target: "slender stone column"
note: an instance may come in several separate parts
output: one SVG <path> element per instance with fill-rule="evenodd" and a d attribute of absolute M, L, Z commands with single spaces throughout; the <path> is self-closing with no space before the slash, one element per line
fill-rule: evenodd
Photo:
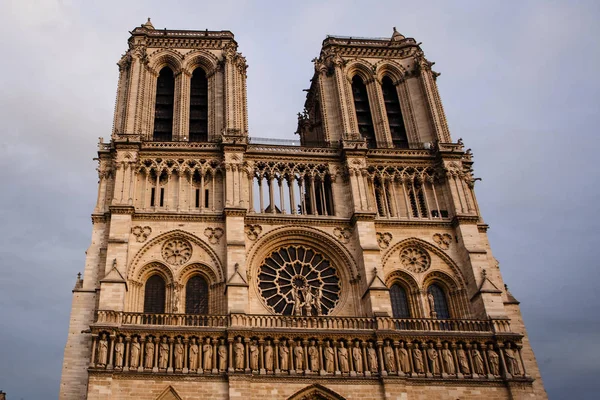
<path fill-rule="evenodd" d="M 116 338 L 116 336 L 114 335 L 110 335 L 109 339 L 110 339 L 109 353 L 108 358 L 108 363 L 106 369 L 108 370 L 112 370 L 113 368 L 113 363 L 114 345 Z"/>
<path fill-rule="evenodd" d="M 412 374 L 410 374 L 414 377 L 418 376 L 415 370 L 414 365 L 413 355 L 412 351 L 413 345 L 412 343 L 406 343 L 406 347 L 408 352 L 409 358 L 410 370 L 411 368 Z"/>
<path fill-rule="evenodd" d="M 132 337 L 128 336 L 125 339 L 125 358 L 123 370 L 125 372 L 129 371 L 130 357 L 130 352 L 131 338 Z"/>
<path fill-rule="evenodd" d="M 502 374 L 505 379 L 512 379 L 512 375 L 510 374 L 506 365 L 503 348 L 504 350 L 504 344 L 500 343 L 498 343 L 498 351 L 500 356 L 500 360 L 501 376 Z"/>
<path fill-rule="evenodd" d="M 184 349 L 183 358 L 183 368 L 182 373 L 188 373 L 188 364 L 189 352 L 188 343 L 189 345 L 189 340 L 186 336 L 183 340 Z"/>
<path fill-rule="evenodd" d="M 139 340 L 140 344 L 140 348 L 138 364 L 138 372 L 143 372 L 144 370 L 144 362 L 145 344 L 146 340 L 144 337 L 140 336 Z"/>
<path fill-rule="evenodd" d="M 338 352 L 338 343 L 334 341 L 331 344 L 334 350 L 334 375 L 341 375 L 341 372 L 339 367 Z"/>
<path fill-rule="evenodd" d="M 89 366 L 90 368 L 94 368 L 95 366 L 96 356 L 97 336 L 93 336 L 92 339 L 92 349 L 90 362 Z"/>
<path fill-rule="evenodd" d="M 320 374 L 322 375 L 326 375 L 325 366 L 323 360 L 323 347 L 324 343 L 320 341 L 320 342 L 316 344 L 319 354 L 319 358 Z"/>
<path fill-rule="evenodd" d="M 264 361 L 264 339 L 261 338 L 259 341 L 259 373 L 262 374 L 266 374 L 266 371 Z M 280 188 L 281 190 L 281 186 L 280 184 Z"/>
<path fill-rule="evenodd" d="M 261 175 L 258 180 L 259 198 L 260 209 L 260 213 L 264 213 L 264 207 L 263 190 L 262 185 L 263 179 L 262 175 Z"/>
<path fill-rule="evenodd" d="M 518 354 L 520 362 L 522 369 L 522 376 L 528 377 L 528 375 L 526 369 L 525 364 L 522 357 L 522 345 L 516 345 L 516 350 Z"/>
<path fill-rule="evenodd" d="M 278 339 L 274 339 L 273 341 L 274 351 L 274 366 L 275 368 L 274 373 L 276 374 L 280 373 L 279 353 L 279 343 L 280 343 Z"/>
<path fill-rule="evenodd" d="M 173 347 L 174 339 L 170 337 L 168 340 L 169 346 L 169 359 L 168 364 L 167 373 L 173 373 L 174 370 L 173 365 Z"/>
<path fill-rule="evenodd" d="M 228 355 L 228 359 L 229 363 L 227 364 L 229 365 L 228 372 L 231 373 L 235 371 L 233 361 L 233 338 L 228 338 L 229 351 Z"/>
<path fill-rule="evenodd" d="M 310 374 L 311 370 L 310 369 L 308 354 L 307 347 L 308 342 L 307 340 L 303 340 L 302 342 L 303 346 L 303 352 L 305 360 L 304 361 L 305 370 L 305 374 Z"/>
<path fill-rule="evenodd" d="M 367 349 L 367 344 L 366 342 L 362 342 L 361 344 L 363 357 L 362 355 L 363 371 L 365 376 L 370 376 L 371 374 L 368 363 L 367 352 L 366 347 Z"/>
<path fill-rule="evenodd" d="M 158 372 L 158 364 L 159 354 L 158 356 L 159 348 L 159 343 L 160 339 L 157 337 L 155 338 L 154 339 L 154 366 L 152 372 Z"/>
<path fill-rule="evenodd" d="M 387 376 L 388 372 L 386 370 L 384 361 L 383 356 L 382 348 L 383 344 L 383 342 L 379 341 L 377 343 L 377 352 L 379 359 L 379 370 L 381 375 L 383 376 Z"/>
<path fill-rule="evenodd" d="M 250 340 L 249 338 L 245 338 L 244 341 L 245 345 L 246 365 L 245 371 L 246 373 L 250 373 L 251 372 L 250 363 L 249 344 Z"/>
<path fill-rule="evenodd" d="M 218 345 L 217 347 L 218 342 L 218 338 L 212 338 L 213 347 L 212 360 L 212 367 L 213 365 L 212 372 L 213 374 L 217 374 L 219 371 L 217 363 L 217 359 Z"/>

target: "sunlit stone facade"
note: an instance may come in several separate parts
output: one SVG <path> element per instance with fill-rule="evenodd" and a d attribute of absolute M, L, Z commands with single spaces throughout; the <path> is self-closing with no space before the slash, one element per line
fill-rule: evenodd
<path fill-rule="evenodd" d="M 327 37 L 317 58 L 303 113 L 298 114 L 299 141 L 267 141 L 248 136 L 246 97 L 246 63 L 230 31 L 155 30 L 150 21 L 132 31 L 127 52 L 121 58 L 113 132 L 108 143 L 100 139 L 98 154 L 99 190 L 84 273 L 75 286 L 60 392 L 60 399 L 372 399 L 518 399 L 547 397 L 516 301 L 504 286 L 473 191 L 472 153 L 451 138 L 436 84 L 437 75 L 416 41 L 395 31 L 390 38 Z"/>

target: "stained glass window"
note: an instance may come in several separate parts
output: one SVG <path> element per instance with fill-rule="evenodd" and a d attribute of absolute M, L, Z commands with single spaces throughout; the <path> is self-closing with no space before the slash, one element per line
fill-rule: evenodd
<path fill-rule="evenodd" d="M 392 304 L 393 318 L 410 318 L 410 313 L 409 309 L 407 296 L 406 291 L 402 286 L 398 284 L 394 284 L 390 289 L 390 295 Z"/>
<path fill-rule="evenodd" d="M 202 276 L 196 275 L 189 279 L 186 285 L 186 314 L 208 314 L 208 283 Z"/>
<path fill-rule="evenodd" d="M 152 275 L 146 282 L 145 288 L 144 305 L 144 313 L 165 313 L 165 284 L 164 280 L 161 276 L 157 275 Z"/>

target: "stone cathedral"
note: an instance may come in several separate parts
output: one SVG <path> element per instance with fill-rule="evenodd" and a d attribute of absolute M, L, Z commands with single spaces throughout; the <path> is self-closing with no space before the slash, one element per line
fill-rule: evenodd
<path fill-rule="evenodd" d="M 314 71 L 297 127 L 298 140 L 268 140 L 249 135 L 246 98 L 247 64 L 231 31 L 155 29 L 150 21 L 132 30 L 127 51 L 118 62 L 119 76 L 111 139 L 98 142 L 98 199 L 92 214 L 93 229 L 83 274 L 76 279 L 59 399 L 133 399 L 146 400 L 201 399 L 525 399 L 547 398 L 516 299 L 508 292 L 491 249 L 474 192 L 473 153 L 450 135 L 436 83 L 438 75 L 416 41 L 395 31 L 387 38 L 326 37 L 314 62 Z"/>

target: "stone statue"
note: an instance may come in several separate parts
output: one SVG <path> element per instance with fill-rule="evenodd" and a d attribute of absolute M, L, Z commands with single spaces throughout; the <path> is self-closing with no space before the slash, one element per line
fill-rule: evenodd
<path fill-rule="evenodd" d="M 273 348 L 271 344 L 270 340 L 267 340 L 265 345 L 264 352 L 264 360 L 265 366 L 264 366 L 267 371 L 273 371 L 273 364 L 274 366 L 273 357 Z"/>
<path fill-rule="evenodd" d="M 175 285 L 173 292 L 173 312 L 177 313 L 179 310 L 180 299 L 179 292 L 179 285 L 175 284 L 174 287 Z"/>
<path fill-rule="evenodd" d="M 410 364 L 409 355 L 407 350 L 404 346 L 404 342 L 401 342 L 398 350 L 398 354 L 401 371 L 405 373 L 409 373 L 410 371 Z"/>
<path fill-rule="evenodd" d="M 235 364 L 235 370 L 243 370 L 244 368 L 244 354 L 245 352 L 244 345 L 242 342 L 242 338 L 238 337 L 236 342 L 234 346 Z"/>
<path fill-rule="evenodd" d="M 335 355 L 334 350 L 331 346 L 329 341 L 327 341 L 326 346 L 324 349 L 325 368 L 326 372 L 331 373 L 335 372 L 334 371 L 334 359 Z"/>
<path fill-rule="evenodd" d="M 369 342 L 368 345 L 367 352 L 367 356 L 369 369 L 372 373 L 376 373 L 378 371 L 377 360 L 377 354 L 372 342 Z"/>
<path fill-rule="evenodd" d="M 358 342 L 355 342 L 355 346 L 352 350 L 352 354 L 355 371 L 358 373 L 362 373 L 363 371 L 363 363 L 361 350 Z"/>
<path fill-rule="evenodd" d="M 152 338 L 148 338 L 148 339 L 145 345 L 145 361 L 144 365 L 146 369 L 147 368 L 151 369 L 153 367 L 154 353 L 155 347 L 153 343 L 152 342 Z"/>
<path fill-rule="evenodd" d="M 313 298 L 314 297 L 311 291 L 311 287 L 308 285 L 304 288 L 303 292 L 304 296 L 304 306 L 306 314 L 306 316 L 311 316 L 312 314 Z"/>
<path fill-rule="evenodd" d="M 438 354 L 437 350 L 435 349 L 433 343 L 429 343 L 428 346 L 427 351 L 427 355 L 430 361 L 430 372 L 433 374 L 439 374 Z"/>
<path fill-rule="evenodd" d="M 191 344 L 189 350 L 189 370 L 192 371 L 196 371 L 198 368 L 198 361 L 199 347 L 196 343 L 196 338 L 192 338 L 191 340 Z"/>
<path fill-rule="evenodd" d="M 123 338 L 119 336 L 116 344 L 115 345 L 115 367 L 120 368 L 124 367 L 123 366 L 124 347 Z"/>
<path fill-rule="evenodd" d="M 348 355 L 348 351 L 344 346 L 344 342 L 340 342 L 340 346 L 338 350 L 339 366 L 341 372 L 344 373 L 348 373 L 349 371 Z"/>
<path fill-rule="evenodd" d="M 393 349 L 390 345 L 390 341 L 386 339 L 383 354 L 384 352 L 384 358 L 386 370 L 390 373 L 396 372 L 395 367 L 395 361 Z"/>
<path fill-rule="evenodd" d="M 167 338 L 163 337 L 161 342 L 159 346 L 159 368 L 162 369 L 167 369 L 168 365 L 169 357 L 169 345 L 167 342 Z"/>
<path fill-rule="evenodd" d="M 318 287 L 320 288 L 317 288 L 317 293 L 315 298 L 314 303 L 316 310 L 316 315 L 318 316 L 322 315 L 322 301 L 323 295 L 322 288 Z"/>
<path fill-rule="evenodd" d="M 291 291 L 292 295 L 292 299 L 294 304 L 293 309 L 293 314 L 296 316 L 302 316 L 302 308 L 303 304 L 300 298 L 300 294 L 298 288 L 294 286 Z"/>
<path fill-rule="evenodd" d="M 133 368 L 138 368 L 140 355 L 141 346 L 136 335 L 132 339 L 130 353 L 130 367 Z"/>
<path fill-rule="evenodd" d="M 427 296 L 428 301 L 430 309 L 430 314 L 432 318 L 436 318 L 437 315 L 435 311 L 435 303 L 434 296 L 431 294 L 433 293 L 428 293 Z"/>
<path fill-rule="evenodd" d="M 213 348 L 211 344 L 211 338 L 206 338 L 205 343 L 202 348 L 203 348 L 203 369 L 207 371 L 211 370 L 212 368 Z"/>
<path fill-rule="evenodd" d="M 177 337 L 175 346 L 174 347 L 175 369 L 178 370 L 184 369 L 183 368 L 184 346 L 180 337 Z"/>
<path fill-rule="evenodd" d="M 457 354 L 458 362 L 460 370 L 463 374 L 469 374 L 470 370 L 467 356 L 462 344 L 458 344 Z"/>
<path fill-rule="evenodd" d="M 499 375 L 499 357 L 497 353 L 493 350 L 493 345 L 489 345 L 488 347 L 487 354 L 489 361 L 490 370 L 491 374 L 495 375 Z"/>
<path fill-rule="evenodd" d="M 259 349 L 256 343 L 253 339 L 250 343 L 249 347 L 250 359 L 250 369 L 253 370 L 258 370 L 259 368 Z"/>
<path fill-rule="evenodd" d="M 419 348 L 419 344 L 415 344 L 413 351 L 412 351 L 414 359 L 414 364 L 415 372 L 419 373 L 423 373 L 424 371 L 423 356 L 422 352 Z"/>
<path fill-rule="evenodd" d="M 319 370 L 319 352 L 314 340 L 313 339 L 310 343 L 310 347 L 308 348 L 308 352 L 310 363 L 310 370 L 314 372 L 318 372 Z"/>
<path fill-rule="evenodd" d="M 514 351 L 511 347 L 511 343 L 507 343 L 504 352 L 505 352 L 507 368 L 509 373 L 512 375 L 521 375 L 519 365 Z"/>
<path fill-rule="evenodd" d="M 219 371 L 226 371 L 227 367 L 227 352 L 228 352 L 226 344 L 224 339 L 221 339 L 218 347 L 219 369 Z"/>
<path fill-rule="evenodd" d="M 98 357 L 97 366 L 101 367 L 105 367 L 107 363 L 108 345 L 108 341 L 106 338 L 106 334 L 103 333 L 100 340 L 98 342 Z"/>
<path fill-rule="evenodd" d="M 482 375 L 486 372 L 484 372 L 484 368 L 483 359 L 479 351 L 476 346 L 475 346 L 473 350 L 472 351 L 473 363 L 474 373 Z"/>
<path fill-rule="evenodd" d="M 443 348 L 441 351 L 441 355 L 444 366 L 445 372 L 449 374 L 455 374 L 455 372 L 454 359 L 451 351 L 448 347 L 448 343 L 444 343 Z"/>
<path fill-rule="evenodd" d="M 304 352 L 300 341 L 298 341 L 294 349 L 294 355 L 296 366 L 296 370 L 303 370 Z"/>
<path fill-rule="evenodd" d="M 289 366 L 288 367 L 289 359 L 289 349 L 285 340 L 283 341 L 282 341 L 279 347 L 280 367 L 281 370 L 286 371 L 288 370 Z"/>

